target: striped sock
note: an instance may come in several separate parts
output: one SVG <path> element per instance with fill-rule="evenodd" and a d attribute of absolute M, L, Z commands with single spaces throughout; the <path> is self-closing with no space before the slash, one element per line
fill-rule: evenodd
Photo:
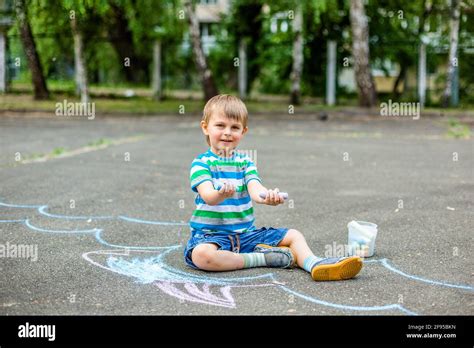
<path fill-rule="evenodd" d="M 241 254 L 244 259 L 244 268 L 249 268 L 266 266 L 265 254 L 261 253 L 243 253 Z"/>
<path fill-rule="evenodd" d="M 312 256 L 308 256 L 304 261 L 303 267 L 307 272 L 311 273 L 312 269 L 316 263 L 322 260 L 324 258 L 319 258 L 313 255 Z"/>

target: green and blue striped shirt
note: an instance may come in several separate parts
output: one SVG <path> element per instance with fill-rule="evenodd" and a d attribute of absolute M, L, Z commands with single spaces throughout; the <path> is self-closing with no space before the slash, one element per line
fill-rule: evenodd
<path fill-rule="evenodd" d="M 206 181 L 210 181 L 216 190 L 226 182 L 233 184 L 236 189 L 234 196 L 226 199 L 219 204 L 213 206 L 206 204 L 204 200 L 198 194 L 195 200 L 196 208 L 190 220 L 190 228 L 210 232 L 224 231 L 240 233 L 250 231 L 256 228 L 253 225 L 255 219 L 253 213 L 252 201 L 247 189 L 248 183 L 252 180 L 257 180 L 261 182 L 255 165 L 248 155 L 236 153 L 231 157 L 226 158 L 218 156 L 210 150 L 198 156 L 192 161 L 190 172 L 190 177 L 191 189 L 197 193 L 197 186 Z"/>

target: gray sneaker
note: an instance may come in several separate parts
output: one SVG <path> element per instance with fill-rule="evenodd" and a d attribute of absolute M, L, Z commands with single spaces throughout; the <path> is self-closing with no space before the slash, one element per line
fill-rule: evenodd
<path fill-rule="evenodd" d="M 296 264 L 296 258 L 290 248 L 286 247 L 274 247 L 269 245 L 263 244 L 259 244 L 255 247 L 254 252 L 264 253 L 265 260 L 268 267 L 283 268 L 293 268 Z"/>

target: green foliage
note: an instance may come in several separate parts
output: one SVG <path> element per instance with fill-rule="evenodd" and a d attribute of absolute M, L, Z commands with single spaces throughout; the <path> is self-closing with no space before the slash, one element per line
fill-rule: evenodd
<path fill-rule="evenodd" d="M 236 60 L 238 57 L 238 49 L 240 41 L 243 40 L 247 43 L 247 51 L 248 85 L 251 89 L 254 81 L 260 73 L 261 64 L 258 58 L 260 53 L 259 49 L 262 39 L 262 8 L 265 2 L 262 0 L 234 0 L 229 15 L 221 17 L 221 22 L 215 25 L 214 33 L 216 36 L 217 45 L 212 50 L 209 57 L 210 65 L 215 73 L 215 77 L 219 87 L 237 89 L 237 76 L 238 68 Z"/>
<path fill-rule="evenodd" d="M 64 0 L 60 1 L 32 0 L 28 3 L 29 19 L 45 74 L 50 78 L 69 79 L 73 78 L 74 56 L 70 19 L 74 16 L 83 34 L 86 61 L 89 74 L 89 80 L 93 82 L 110 84 L 124 82 L 124 62 L 108 38 L 114 35 L 118 24 L 115 20 L 118 16 L 126 21 L 119 24 L 125 25 L 124 32 L 130 32 L 130 46 L 136 55 L 132 65 L 139 59 L 146 70 L 151 63 L 151 48 L 155 39 L 160 38 L 165 48 L 163 52 L 165 60 L 173 61 L 186 25 L 185 21 L 178 19 L 177 14 L 178 1 L 140 0 Z M 10 30 L 9 35 L 14 43 L 11 49 L 12 57 L 24 57 L 20 44 L 18 28 L 16 26 Z M 148 70 L 146 76 L 142 76 L 142 83 L 148 83 Z M 119 36 L 118 41 L 126 42 L 129 38 Z M 27 70 L 26 63 L 21 70 Z"/>
<path fill-rule="evenodd" d="M 74 55 L 70 19 L 74 14 L 85 39 L 84 46 L 89 79 L 92 84 L 111 85 L 149 86 L 151 71 L 153 41 L 160 38 L 162 45 L 162 74 L 165 89 L 199 89 L 200 85 L 191 49 L 183 49 L 183 39 L 188 29 L 187 20 L 179 17 L 179 11 L 183 9 L 183 0 L 29 0 L 28 5 L 29 18 L 44 71 L 49 80 L 73 81 Z M 292 67 L 293 34 L 291 14 L 295 14 L 297 6 L 303 6 L 304 62 L 302 80 L 302 95 L 325 96 L 326 49 L 328 40 L 336 40 L 338 44 L 338 71 L 343 67 L 343 59 L 351 56 L 351 31 L 349 17 L 349 0 L 276 0 L 271 2 L 263 0 L 232 0 L 230 10 L 213 29 L 217 42 L 209 55 L 209 63 L 220 90 L 237 91 L 237 65 L 239 40 L 246 40 L 248 47 L 248 87 L 257 92 L 288 94 L 290 89 L 290 75 Z M 412 74 L 416 70 L 422 20 L 427 0 L 414 1 L 404 0 L 367 0 L 366 9 L 369 20 L 372 65 L 388 74 L 393 72 L 388 68 L 389 64 L 405 68 Z M 433 43 L 428 48 L 428 72 L 440 74 L 438 88 L 443 86 L 444 72 L 440 67 L 446 66 L 449 31 L 449 12 L 446 0 L 429 0 L 433 5 L 432 11 L 425 16 L 429 37 L 433 38 L 437 32 L 442 41 Z M 467 11 L 470 2 L 464 1 L 461 22 L 459 48 L 460 101 L 474 103 L 474 61 L 472 51 L 474 24 L 474 11 Z M 26 82 L 30 77 L 16 26 L 9 31 L 10 66 L 14 58 L 21 58 L 20 74 L 15 79 Z M 401 100 L 417 98 L 414 85 L 397 99 Z M 130 54 L 131 68 L 124 68 L 124 54 Z M 440 90 L 430 90 L 427 96 L 439 94 Z M 281 24 L 287 21 L 287 31 L 281 31 Z M 276 16 L 278 32 L 272 32 Z M 338 95 L 345 95 L 343 88 L 338 88 Z"/>

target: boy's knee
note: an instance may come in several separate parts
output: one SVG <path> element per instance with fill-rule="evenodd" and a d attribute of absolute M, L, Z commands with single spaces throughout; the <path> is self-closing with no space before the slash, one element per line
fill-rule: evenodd
<path fill-rule="evenodd" d="M 211 247 L 202 245 L 203 246 L 197 246 L 192 252 L 192 253 L 191 257 L 193 262 L 198 268 L 206 270 L 210 264 L 212 264 L 214 256 L 215 251 Z"/>
<path fill-rule="evenodd" d="M 287 233 L 288 236 L 292 239 L 304 238 L 303 234 L 299 231 L 295 229 L 289 229 Z"/>
<path fill-rule="evenodd" d="M 282 246 L 290 246 L 296 241 L 304 241 L 305 239 L 302 233 L 297 230 L 293 229 L 289 229 L 285 235 L 285 236 L 282 241 L 277 245 Z"/>

